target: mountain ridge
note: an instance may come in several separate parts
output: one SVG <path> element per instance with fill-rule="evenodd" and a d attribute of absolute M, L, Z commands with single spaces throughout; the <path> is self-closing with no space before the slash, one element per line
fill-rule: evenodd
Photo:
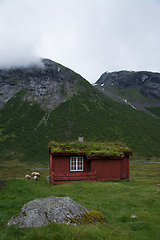
<path fill-rule="evenodd" d="M 160 107 L 160 73 L 156 72 L 157 73 L 146 71 L 120 71 L 116 72 L 106 72 L 101 75 L 99 79 L 95 82 L 94 86 L 96 87 L 107 95 L 116 100 L 131 105 L 137 109 L 144 111 L 150 114 L 152 113 L 147 110 L 147 108 L 158 107 Z"/>
<path fill-rule="evenodd" d="M 41 65 L 39 66 L 34 65 L 26 68 L 13 68 L 8 70 L 4 69 L 5 70 L 0 70 L 0 93 L 1 99 L 0 104 L 0 108 L 2 108 L 6 102 L 20 90 L 23 89 L 27 90 L 27 94 L 22 98 L 31 102 L 39 102 L 42 108 L 46 108 L 52 110 L 57 107 L 60 103 L 65 102 L 67 98 L 72 96 L 77 93 L 78 90 L 83 91 L 83 89 L 79 83 L 83 78 L 79 75 L 70 69 L 65 67 L 60 64 L 53 61 L 49 59 L 42 59 Z"/>
<path fill-rule="evenodd" d="M 50 140 L 58 142 L 77 140 L 78 136 L 82 133 L 84 137 L 84 141 L 97 142 L 111 142 L 120 141 L 128 146 L 132 150 L 135 155 L 147 157 L 159 157 L 160 153 L 159 145 L 160 143 L 159 133 L 160 125 L 160 120 L 144 112 L 137 110 L 130 105 L 126 105 L 114 100 L 103 93 L 93 86 L 86 80 L 78 74 L 67 68 L 50 60 L 46 60 L 51 68 L 55 66 L 50 73 L 50 68 L 44 74 L 42 69 L 35 73 L 35 75 L 28 79 L 18 79 L 16 74 L 11 80 L 11 73 L 6 76 L 8 80 L 8 85 L 16 89 L 17 84 L 21 84 L 17 92 L 11 91 L 10 99 L 4 104 L 0 112 L 0 161 L 7 161 L 7 159 L 17 156 L 19 160 L 27 162 L 31 164 L 35 162 L 48 164 L 48 144 Z M 43 104 L 48 100 L 50 105 L 50 98 L 47 100 L 40 97 L 46 96 L 39 90 L 36 98 L 36 84 L 30 84 L 43 80 L 43 76 L 48 79 L 48 74 L 52 74 L 49 81 L 54 82 L 54 78 L 59 77 L 56 84 L 60 83 L 57 92 L 58 96 L 64 95 L 64 98 L 55 107 L 55 104 L 50 107 L 44 107 Z M 71 94 L 67 93 L 65 84 L 68 82 L 70 84 Z M 58 71 L 59 66 L 64 71 Z M 1 85 L 5 79 L 1 78 Z M 53 94 L 53 101 L 56 95 Z M 33 72 L 33 68 L 29 71 Z M 41 88 L 41 84 L 37 85 Z M 26 82 L 30 83 L 27 86 Z M 40 73 L 42 70 L 42 76 Z M 24 76 L 22 72 L 22 78 Z M 4 90 L 6 88 L 0 88 Z"/>

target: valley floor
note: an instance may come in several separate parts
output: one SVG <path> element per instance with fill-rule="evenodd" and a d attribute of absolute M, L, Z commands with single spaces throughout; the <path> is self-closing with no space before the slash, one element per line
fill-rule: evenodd
<path fill-rule="evenodd" d="M 108 239 L 146 240 L 159 239 L 160 231 L 160 214 L 159 210 L 160 188 L 160 163 L 145 163 L 132 164 L 131 160 L 130 169 L 130 181 L 114 181 L 90 183 L 89 182 L 79 183 L 64 184 L 53 186 L 47 183 L 46 178 L 49 174 L 49 169 L 40 169 L 39 171 L 41 175 L 37 182 L 31 180 L 27 180 L 24 178 L 25 174 L 29 174 L 38 167 L 45 167 L 43 166 L 27 165 L 16 162 L 16 165 L 6 164 L 0 164 L 0 217 L 0 232 L 1 240 L 10 240 L 17 239 L 21 240 L 26 239 L 30 240 L 35 239 L 66 239 L 68 240 L 73 239 L 78 240 L 82 239 L 91 240 L 103 239 L 110 240 Z M 34 199 L 41 198 L 45 198 L 51 196 L 63 197 L 68 196 L 80 204 L 90 209 L 96 210 L 102 213 L 107 218 L 107 223 L 102 224 L 96 223 L 87 225 L 75 226 L 58 225 L 54 223 L 51 223 L 46 227 L 26 229 L 20 229 L 15 226 L 7 227 L 7 221 L 18 213 L 24 204 Z M 142 162 L 146 162 L 145 158 Z"/>

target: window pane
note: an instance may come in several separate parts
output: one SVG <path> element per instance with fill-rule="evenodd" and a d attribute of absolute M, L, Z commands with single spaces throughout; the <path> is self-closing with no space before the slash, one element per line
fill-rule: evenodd
<path fill-rule="evenodd" d="M 73 171 L 83 171 L 83 157 L 71 157 L 70 160 L 70 170 Z"/>
<path fill-rule="evenodd" d="M 74 167 L 74 158 L 72 158 L 74 157 L 70 158 L 70 168 L 72 172 L 74 169 L 73 165 Z"/>
<path fill-rule="evenodd" d="M 83 170 L 82 165 L 82 157 L 78 157 L 77 162 L 77 170 Z"/>

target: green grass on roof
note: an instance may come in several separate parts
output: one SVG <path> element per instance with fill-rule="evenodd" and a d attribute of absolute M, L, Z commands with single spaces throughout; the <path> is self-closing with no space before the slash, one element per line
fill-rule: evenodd
<path fill-rule="evenodd" d="M 114 143 L 110 143 L 106 142 L 107 143 L 93 142 L 81 142 L 77 141 L 58 143 L 59 142 L 50 141 L 49 143 L 49 147 L 52 153 L 55 154 L 85 154 L 88 156 L 107 157 L 122 157 L 126 154 L 131 154 L 132 152 L 126 145 L 121 142 L 118 141 Z"/>

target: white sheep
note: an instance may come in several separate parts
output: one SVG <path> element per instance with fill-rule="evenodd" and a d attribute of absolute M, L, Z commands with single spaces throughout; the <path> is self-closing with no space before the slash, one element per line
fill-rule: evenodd
<path fill-rule="evenodd" d="M 31 176 L 32 175 L 33 178 L 35 176 L 40 177 L 40 173 L 36 172 L 32 172 Z"/>
<path fill-rule="evenodd" d="M 37 177 L 40 177 L 40 173 L 38 171 L 36 174 Z"/>
<path fill-rule="evenodd" d="M 33 178 L 36 182 L 37 180 L 37 176 L 34 176 Z"/>
<path fill-rule="evenodd" d="M 31 179 L 31 176 L 30 175 L 26 175 L 25 178 L 27 179 Z"/>
<path fill-rule="evenodd" d="M 32 172 L 31 176 L 32 175 L 33 178 L 35 176 L 36 172 Z"/>
<path fill-rule="evenodd" d="M 40 173 L 36 172 L 32 172 L 31 176 L 32 175 L 33 178 L 35 176 L 40 177 Z"/>

